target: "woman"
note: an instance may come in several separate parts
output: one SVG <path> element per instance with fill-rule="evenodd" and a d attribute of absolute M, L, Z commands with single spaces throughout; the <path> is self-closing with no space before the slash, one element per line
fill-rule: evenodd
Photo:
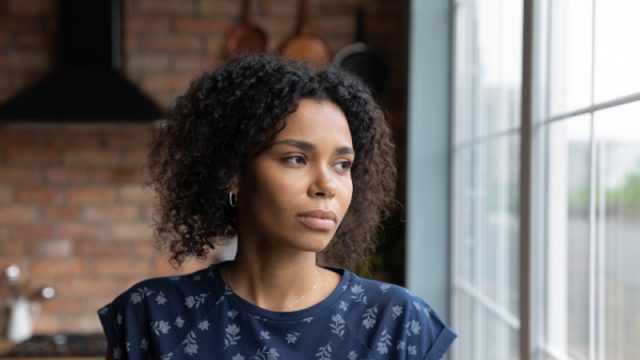
<path fill-rule="evenodd" d="M 150 156 L 151 177 L 160 198 L 160 215 L 156 234 L 160 245 L 167 245 L 177 266 L 190 256 L 204 258 L 210 250 L 236 236 L 238 243 L 236 258 L 184 276 L 146 280 L 134 286 L 99 311 L 110 349 L 108 356 L 118 359 L 440 359 L 456 336 L 424 302 L 399 286 L 363 279 L 343 268 L 361 262 L 374 247 L 375 232 L 382 217 L 387 215 L 393 201 L 395 180 L 394 147 L 383 114 L 361 82 L 336 69 L 318 70 L 271 55 L 249 55 L 235 59 L 194 81 L 187 93 L 179 98 L 158 132 Z"/>

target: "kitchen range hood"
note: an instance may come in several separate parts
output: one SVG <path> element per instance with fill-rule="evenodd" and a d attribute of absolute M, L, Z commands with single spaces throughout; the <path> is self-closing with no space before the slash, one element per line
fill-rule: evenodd
<path fill-rule="evenodd" d="M 86 122 L 97 121 L 140 122 L 156 120 L 162 115 L 159 107 L 122 74 L 122 0 L 58 0 L 59 27 L 53 66 L 51 72 L 32 85 L 0 105 L 0 121 Z"/>

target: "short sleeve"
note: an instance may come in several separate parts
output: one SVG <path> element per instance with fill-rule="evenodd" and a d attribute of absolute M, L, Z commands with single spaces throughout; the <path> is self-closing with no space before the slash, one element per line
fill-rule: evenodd
<path fill-rule="evenodd" d="M 147 353 L 149 342 L 145 327 L 145 311 L 136 311 L 128 304 L 128 300 L 124 294 L 118 297 L 111 303 L 100 309 L 98 313 L 108 345 L 112 349 L 114 359 L 145 359 L 149 357 Z"/>
<path fill-rule="evenodd" d="M 120 295 L 111 303 L 100 309 L 98 313 L 109 346 L 112 350 L 114 359 L 120 360 L 129 359 L 133 360 L 155 358 L 160 358 L 159 354 L 164 354 L 170 351 L 175 345 L 174 337 L 178 335 L 165 315 L 172 313 L 159 307 L 154 307 L 153 304 L 166 302 L 165 296 L 166 288 L 165 282 L 153 280 L 139 283 Z"/>
<path fill-rule="evenodd" d="M 116 318 L 114 309 L 114 302 L 105 306 L 98 310 L 98 314 L 103 330 L 108 342 L 109 347 L 113 348 L 119 345 L 122 345 L 122 340 L 117 329 L 116 322 Z"/>
<path fill-rule="evenodd" d="M 430 327 L 428 332 L 435 335 L 435 336 L 423 359 L 426 360 L 440 360 L 445 354 L 457 336 L 440 318 L 432 309 L 428 308 L 429 309 L 425 324 Z"/>
<path fill-rule="evenodd" d="M 208 282 L 202 280 L 201 272 L 177 277 L 166 277 L 145 280 L 135 285 L 120 295 L 111 303 L 99 309 L 98 314 L 109 345 L 113 352 L 113 357 L 118 360 L 127 359 L 135 360 L 148 359 L 177 359 L 176 348 L 185 342 L 189 345 L 189 337 L 192 329 L 200 324 L 210 310 L 209 305 L 210 289 L 201 287 Z"/>
<path fill-rule="evenodd" d="M 409 295 L 403 308 L 406 312 L 403 319 L 404 327 L 404 331 L 402 331 L 402 340 L 406 342 L 406 358 L 411 358 L 415 357 L 425 360 L 438 360 L 443 357 L 457 336 L 428 304 L 413 294 L 407 292 Z M 392 308 L 392 313 L 396 310 Z M 400 312 L 404 311 L 399 309 Z"/>

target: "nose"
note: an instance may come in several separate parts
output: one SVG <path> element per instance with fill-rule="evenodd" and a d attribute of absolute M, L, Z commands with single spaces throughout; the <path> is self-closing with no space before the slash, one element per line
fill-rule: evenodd
<path fill-rule="evenodd" d="M 312 182 L 309 188 L 309 195 L 312 197 L 331 197 L 335 196 L 336 192 L 336 185 L 334 181 L 329 174 L 326 173 L 326 171 L 319 171 Z"/>

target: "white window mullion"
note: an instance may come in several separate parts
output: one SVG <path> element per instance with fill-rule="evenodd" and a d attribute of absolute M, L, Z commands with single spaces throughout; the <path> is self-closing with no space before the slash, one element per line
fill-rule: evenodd
<path fill-rule="evenodd" d="M 507 297 L 509 287 L 508 276 L 509 272 L 508 267 L 508 262 L 509 258 L 507 249 L 508 227 L 511 219 L 508 218 L 508 190 L 502 187 L 498 191 L 496 200 L 497 214 L 496 224 L 499 229 L 496 240 L 497 254 L 496 280 L 497 284 L 496 295 L 496 301 L 500 307 L 505 308 L 508 306 Z M 509 164 L 507 160 L 509 153 L 498 150 L 499 158 L 496 172 L 497 179 L 508 179 L 508 172 L 507 168 Z M 502 353 L 507 353 L 508 345 L 508 329 L 501 325 L 497 330 L 497 338 L 500 343 L 499 348 L 504 349 Z"/>
<path fill-rule="evenodd" d="M 564 351 L 556 348 L 552 345 L 548 344 L 543 344 L 542 348 L 541 349 L 545 359 L 562 360 L 572 360 L 575 358 L 573 358 L 568 354 Z"/>
<path fill-rule="evenodd" d="M 596 331 L 595 336 L 597 340 L 596 348 L 598 360 L 605 360 L 605 346 L 606 342 L 605 333 L 605 314 L 606 304 L 605 291 L 607 286 L 605 276 L 605 258 L 606 216 L 606 184 L 605 177 L 607 164 L 606 159 L 607 150 L 603 148 L 606 144 L 602 143 L 597 140 L 598 134 L 594 134 L 596 149 L 596 188 L 597 204 L 599 204 L 596 209 L 596 243 L 595 247 L 596 255 L 596 312 L 595 317 Z"/>
<path fill-rule="evenodd" d="M 590 115 L 591 127 L 591 156 L 590 179 L 590 195 L 589 224 L 590 228 L 589 235 L 589 306 L 589 360 L 602 359 L 596 354 L 597 316 L 596 306 L 597 292 L 596 272 L 597 238 L 597 198 L 597 187 L 598 183 L 597 178 L 597 145 L 595 133 L 595 125 L 593 111 Z M 590 105 L 593 106 L 595 102 L 595 43 L 596 21 L 596 0 L 591 0 L 592 11 L 591 40 L 591 74 Z"/>
<path fill-rule="evenodd" d="M 553 154 L 553 160 L 549 159 L 546 172 L 548 183 L 556 182 L 555 186 L 548 186 L 547 199 L 547 204 L 554 204 L 547 209 L 546 260 L 546 302 L 545 327 L 546 339 L 552 339 L 556 347 L 560 347 L 560 351 L 566 352 L 568 348 L 568 311 L 567 307 L 568 301 L 567 297 L 568 281 L 567 276 L 568 243 L 567 245 L 568 233 L 567 227 L 568 221 L 568 206 L 567 171 L 569 167 L 565 148 L 568 141 L 568 136 L 554 132 L 549 132 L 548 147 L 549 154 Z"/>
<path fill-rule="evenodd" d="M 591 150 L 590 181 L 589 228 L 589 323 L 589 360 L 596 360 L 596 292 L 596 241 L 597 229 L 596 225 L 597 215 L 596 201 L 597 197 L 596 188 L 596 151 L 597 151 L 595 143 L 593 113 L 590 117 L 591 127 L 591 139 L 590 144 Z"/>
<path fill-rule="evenodd" d="M 474 232 L 473 236 L 475 249 L 474 253 L 475 259 L 474 279 L 473 284 L 481 291 L 485 288 L 484 275 L 485 273 L 484 268 L 486 256 L 485 254 L 486 246 L 484 246 L 485 235 L 485 219 L 482 218 L 485 213 L 484 205 L 485 201 L 484 195 L 483 158 L 481 151 L 481 147 L 477 147 L 472 153 L 474 170 L 473 173 L 473 182 L 472 184 L 475 209 L 472 216 L 474 220 L 473 228 Z M 474 301 L 474 328 L 476 335 L 474 346 L 480 354 L 485 354 L 486 334 L 486 318 L 484 310 L 477 301 Z"/>
<path fill-rule="evenodd" d="M 538 194 L 545 194 L 544 189 L 549 189 L 549 181 L 544 170 L 550 159 L 550 153 L 548 149 L 548 127 L 542 121 L 549 117 L 550 61 L 550 7 L 547 1 L 535 1 L 533 5 L 533 22 L 532 27 L 535 35 L 532 47 L 533 69 L 533 89 L 531 98 L 532 106 L 532 168 L 531 241 L 531 272 L 530 296 L 531 306 L 529 310 L 531 314 L 529 326 L 530 332 L 532 360 L 541 360 L 550 356 L 544 351 L 546 342 L 544 327 L 546 323 L 544 312 L 545 307 L 544 302 L 545 273 L 546 269 L 544 258 L 547 246 L 545 237 L 548 222 L 545 216 L 549 202 L 546 197 Z"/>

